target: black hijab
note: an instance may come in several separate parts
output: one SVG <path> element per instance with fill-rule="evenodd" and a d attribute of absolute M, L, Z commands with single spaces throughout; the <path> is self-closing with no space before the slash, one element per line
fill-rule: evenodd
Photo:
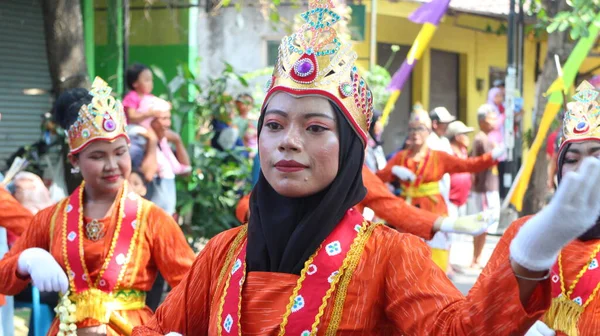
<path fill-rule="evenodd" d="M 584 241 L 592 240 L 596 239 L 600 239 L 600 216 L 596 219 L 596 224 L 578 238 L 579 240 Z M 560 187 L 560 182 L 562 178 L 562 168 L 564 161 L 565 156 L 571 144 L 567 143 L 559 154 L 558 159 L 557 168 L 557 174 L 558 184 Z"/>
<path fill-rule="evenodd" d="M 261 170 L 259 179 L 252 192 L 250 202 L 250 215 L 248 231 L 247 260 L 248 271 L 258 271 L 300 274 L 305 263 L 342 219 L 346 211 L 361 201 L 367 195 L 362 180 L 362 169 L 364 157 L 364 148 L 361 141 L 339 108 L 332 103 L 337 119 L 340 146 L 338 172 L 333 182 L 324 190 L 311 196 L 300 198 L 290 198 L 279 195 L 267 181 Z M 264 114 L 258 122 L 259 137 Z"/>

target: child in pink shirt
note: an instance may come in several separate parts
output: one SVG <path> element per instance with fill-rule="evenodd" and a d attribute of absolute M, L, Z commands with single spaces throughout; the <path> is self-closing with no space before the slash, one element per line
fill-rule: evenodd
<path fill-rule="evenodd" d="M 130 90 L 124 97 L 122 102 L 129 124 L 140 124 L 144 123 L 149 125 L 148 118 L 150 120 L 158 115 L 160 111 L 155 110 L 151 108 L 143 111 L 140 110 L 140 105 L 144 98 L 157 98 L 152 94 L 153 86 L 153 76 L 151 71 L 147 66 L 140 64 L 134 64 L 127 69 L 126 76 L 127 84 Z"/>

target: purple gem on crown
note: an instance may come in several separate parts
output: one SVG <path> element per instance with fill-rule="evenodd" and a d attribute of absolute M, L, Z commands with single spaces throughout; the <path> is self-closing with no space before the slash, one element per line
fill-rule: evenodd
<path fill-rule="evenodd" d="M 305 58 L 297 61 L 294 65 L 294 70 L 297 75 L 301 77 L 307 77 L 311 75 L 314 72 L 315 68 L 313 64 L 309 59 Z"/>
<path fill-rule="evenodd" d="M 114 131 L 116 129 L 116 125 L 115 122 L 111 119 L 106 119 L 103 124 L 103 129 L 104 127 L 105 131 L 110 132 Z"/>

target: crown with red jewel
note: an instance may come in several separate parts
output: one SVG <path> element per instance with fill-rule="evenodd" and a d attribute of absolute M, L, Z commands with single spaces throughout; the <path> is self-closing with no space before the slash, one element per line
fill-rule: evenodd
<path fill-rule="evenodd" d="M 121 136 L 128 138 L 126 131 L 127 122 L 121 102 L 111 95 L 112 88 L 107 85 L 100 77 L 96 77 L 89 92 L 92 97 L 91 103 L 82 106 L 77 119 L 67 132 L 70 149 L 70 154 L 76 154 L 86 147 L 91 141 L 100 140 L 112 141 Z"/>
<path fill-rule="evenodd" d="M 365 81 L 359 74 L 355 63 L 357 56 L 350 43 L 343 43 L 337 35 L 334 25 L 342 18 L 333 11 L 334 6 L 331 0 L 309 0 L 309 10 L 300 15 L 305 22 L 296 33 L 283 38 L 279 48 L 279 57 L 272 76 L 266 86 L 267 94 L 262 108 L 268 103 L 269 99 L 275 92 L 283 91 L 296 95 L 321 95 L 331 100 L 341 109 L 348 120 L 363 141 L 366 147 L 368 130 L 372 119 L 373 111 L 373 96 Z"/>
<path fill-rule="evenodd" d="M 567 103 L 567 110 L 564 116 L 563 123 L 563 136 L 561 140 L 562 143 L 587 139 L 600 139 L 600 104 L 597 99 L 600 93 L 587 81 L 583 81 L 577 88 L 577 92 L 573 97 L 574 101 Z"/>

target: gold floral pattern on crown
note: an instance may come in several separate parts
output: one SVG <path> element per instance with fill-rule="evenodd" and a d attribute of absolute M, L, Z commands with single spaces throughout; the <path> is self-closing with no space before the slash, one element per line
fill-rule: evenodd
<path fill-rule="evenodd" d="M 597 99 L 600 93 L 587 81 L 584 81 L 578 86 L 576 94 L 572 97 L 574 101 L 568 103 L 566 112 L 563 121 L 563 135 L 560 143 L 568 141 L 593 138 L 600 139 L 600 105 Z"/>
<path fill-rule="evenodd" d="M 122 105 L 120 101 L 111 96 L 112 88 L 103 80 L 99 77 L 96 77 L 89 92 L 92 97 L 91 103 L 82 106 L 77 119 L 67 132 L 71 155 L 79 152 L 91 142 L 97 140 L 106 140 L 111 141 L 121 136 L 127 137 L 126 128 L 127 124 L 126 119 Z"/>
<path fill-rule="evenodd" d="M 283 38 L 279 47 L 278 61 L 274 69 L 272 77 L 266 85 L 267 94 L 263 106 L 263 110 L 273 93 L 280 91 L 288 92 L 294 95 L 322 95 L 337 104 L 366 146 L 368 130 L 372 119 L 373 111 L 373 96 L 365 80 L 359 74 L 355 63 L 357 56 L 350 43 L 343 43 L 337 35 L 334 25 L 342 18 L 333 11 L 334 6 L 331 0 L 310 0 L 308 10 L 300 15 L 305 22 L 294 34 Z"/>

